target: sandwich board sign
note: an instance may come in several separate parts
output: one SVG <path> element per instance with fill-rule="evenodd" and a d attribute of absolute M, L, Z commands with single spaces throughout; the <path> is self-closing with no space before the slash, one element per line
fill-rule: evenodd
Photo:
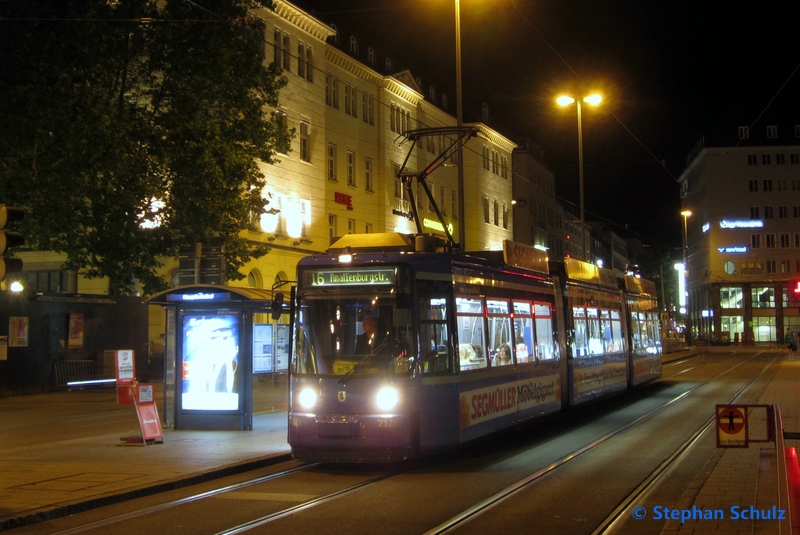
<path fill-rule="evenodd" d="M 138 383 L 128 388 L 132 389 L 132 397 L 136 410 L 141 433 L 141 437 L 121 437 L 121 440 L 127 443 L 135 443 L 142 442 L 143 445 L 152 444 L 158 441 L 163 443 L 163 436 L 155 400 L 154 384 Z"/>

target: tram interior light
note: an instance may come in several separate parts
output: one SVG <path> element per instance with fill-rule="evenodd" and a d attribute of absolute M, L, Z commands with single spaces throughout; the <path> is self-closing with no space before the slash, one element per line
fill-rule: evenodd
<path fill-rule="evenodd" d="M 381 410 L 388 411 L 394 409 L 397 405 L 399 401 L 399 393 L 395 388 L 387 386 L 379 390 L 376 396 L 376 404 Z"/>
<path fill-rule="evenodd" d="M 312 409 L 316 403 L 317 399 L 317 393 L 313 389 L 309 388 L 305 388 L 299 393 L 298 400 L 301 406 L 306 409 Z"/>

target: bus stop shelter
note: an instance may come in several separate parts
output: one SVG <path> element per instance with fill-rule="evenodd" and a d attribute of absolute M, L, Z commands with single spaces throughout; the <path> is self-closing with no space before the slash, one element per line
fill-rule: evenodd
<path fill-rule="evenodd" d="M 253 416 L 253 377 L 270 377 L 274 385 L 276 374 L 284 374 L 288 370 L 289 324 L 280 324 L 280 313 L 273 315 L 273 290 L 200 284 L 173 288 L 149 298 L 148 304 L 162 306 L 165 312 L 164 369 L 164 422 L 167 427 L 182 430 L 252 430 Z"/>

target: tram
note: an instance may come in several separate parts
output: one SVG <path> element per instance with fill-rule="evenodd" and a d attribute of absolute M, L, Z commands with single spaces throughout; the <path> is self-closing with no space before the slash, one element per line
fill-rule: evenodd
<path fill-rule="evenodd" d="M 304 258 L 299 262 L 293 306 L 293 352 L 291 364 L 288 440 L 295 458 L 333 462 L 393 462 L 420 457 L 460 446 L 468 441 L 657 379 L 661 374 L 661 348 L 654 285 L 630 277 L 620 280 L 610 271 L 579 261 L 549 262 L 544 252 L 506 240 L 503 252 L 463 253 L 438 246 L 435 236 L 384 233 L 343 236 L 326 253 Z"/>

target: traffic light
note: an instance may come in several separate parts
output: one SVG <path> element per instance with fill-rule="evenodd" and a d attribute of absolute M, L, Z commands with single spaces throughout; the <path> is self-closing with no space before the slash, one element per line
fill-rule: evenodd
<path fill-rule="evenodd" d="M 11 222 L 20 220 L 24 218 L 25 213 L 24 209 L 17 207 L 9 207 L 0 203 L 0 256 L 0 281 L 4 280 L 8 274 L 22 271 L 23 265 L 22 260 L 14 258 L 6 258 L 5 255 L 9 247 L 24 245 L 25 239 L 22 234 L 6 231 L 6 225 Z"/>
<path fill-rule="evenodd" d="M 283 311 L 283 303 L 284 297 L 283 293 L 278 292 L 274 296 L 271 307 L 272 311 L 272 317 L 274 320 L 278 320 L 281 318 Z"/>
<path fill-rule="evenodd" d="M 790 297 L 792 297 L 796 300 L 800 300 L 800 280 L 791 281 L 789 289 Z"/>

